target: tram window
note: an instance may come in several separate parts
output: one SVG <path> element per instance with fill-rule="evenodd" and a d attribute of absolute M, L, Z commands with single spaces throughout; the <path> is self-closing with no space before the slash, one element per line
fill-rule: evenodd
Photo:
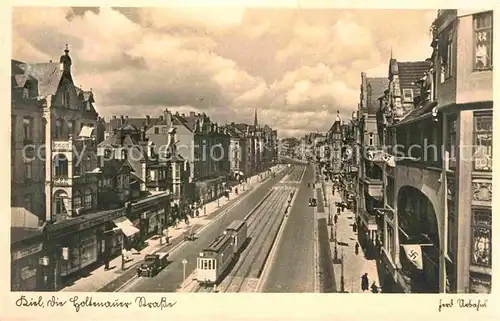
<path fill-rule="evenodd" d="M 203 260 L 203 269 L 207 269 L 208 266 L 207 261 L 208 260 Z"/>

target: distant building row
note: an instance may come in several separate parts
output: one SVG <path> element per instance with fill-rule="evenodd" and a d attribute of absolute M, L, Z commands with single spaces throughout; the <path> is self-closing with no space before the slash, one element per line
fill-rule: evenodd
<path fill-rule="evenodd" d="M 130 119 L 126 117 L 114 118 L 107 123 L 96 112 L 93 92 L 76 87 L 71 74 L 72 61 L 67 47 L 59 62 L 29 63 L 12 60 L 11 143 L 11 197 L 12 219 L 11 238 L 12 266 L 11 281 L 13 290 L 56 290 L 62 287 L 65 278 L 91 264 L 108 260 L 125 248 L 139 247 L 148 236 L 160 233 L 174 220 L 192 212 L 197 206 L 222 195 L 234 179 L 239 179 L 267 170 L 277 159 L 277 132 L 266 126 L 259 127 L 256 116 L 254 125 L 236 124 L 217 125 L 204 114 L 184 116 L 165 111 L 159 118 Z M 211 149 L 215 154 L 205 156 L 200 154 Z M 112 233 L 118 226 L 120 233 Z"/>

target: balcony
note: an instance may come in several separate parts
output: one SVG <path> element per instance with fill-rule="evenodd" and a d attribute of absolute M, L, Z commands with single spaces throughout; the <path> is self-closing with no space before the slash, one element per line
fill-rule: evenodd
<path fill-rule="evenodd" d="M 52 151 L 55 152 L 71 152 L 73 147 L 73 144 L 71 140 L 56 140 L 52 141 Z"/>
<path fill-rule="evenodd" d="M 72 186 L 73 181 L 72 178 L 66 177 L 68 176 L 58 176 L 52 178 L 52 182 L 54 186 Z"/>

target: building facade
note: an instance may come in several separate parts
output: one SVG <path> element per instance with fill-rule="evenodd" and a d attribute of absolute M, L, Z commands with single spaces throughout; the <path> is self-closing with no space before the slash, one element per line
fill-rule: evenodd
<path fill-rule="evenodd" d="M 422 72 L 413 89 L 413 107 L 406 109 L 401 103 L 410 92 L 390 87 L 383 100 L 381 125 L 386 125 L 385 138 L 387 144 L 397 143 L 404 146 L 404 156 L 386 158 L 384 181 L 385 199 L 383 212 L 385 228 L 384 248 L 381 255 L 389 276 L 388 280 L 397 284 L 406 292 L 491 293 L 491 268 L 492 132 L 492 32 L 493 16 L 491 11 L 440 10 L 432 26 L 433 36 L 433 53 L 426 70 Z M 392 61 L 390 74 L 394 75 L 395 67 Z M 420 147 L 409 150 L 411 145 Z"/>
<path fill-rule="evenodd" d="M 360 98 L 356 115 L 357 129 L 356 139 L 357 143 L 356 158 L 359 163 L 355 165 L 358 169 L 356 183 L 356 193 L 358 201 L 356 205 L 357 220 L 358 226 L 358 240 L 360 244 L 365 250 L 367 257 L 374 258 L 376 254 L 376 249 L 379 242 L 379 228 L 380 222 L 375 209 L 383 207 L 382 188 L 382 169 L 378 161 L 378 153 L 381 149 L 377 133 L 378 129 L 377 125 L 376 112 L 379 106 L 378 98 L 382 95 L 386 88 L 389 81 L 385 78 L 378 78 L 368 77 L 364 71 L 361 75 Z"/>

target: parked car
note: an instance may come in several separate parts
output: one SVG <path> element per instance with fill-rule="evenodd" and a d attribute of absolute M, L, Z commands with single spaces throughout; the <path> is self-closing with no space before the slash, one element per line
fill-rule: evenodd
<path fill-rule="evenodd" d="M 317 202 L 316 198 L 310 198 L 309 201 L 309 206 L 311 207 L 315 207 L 317 206 Z"/>
<path fill-rule="evenodd" d="M 152 254 L 147 254 L 144 258 L 144 262 L 137 268 L 137 272 L 138 276 L 153 277 L 159 273 L 163 267 L 167 265 L 168 261 L 168 253 L 159 252 Z"/>

